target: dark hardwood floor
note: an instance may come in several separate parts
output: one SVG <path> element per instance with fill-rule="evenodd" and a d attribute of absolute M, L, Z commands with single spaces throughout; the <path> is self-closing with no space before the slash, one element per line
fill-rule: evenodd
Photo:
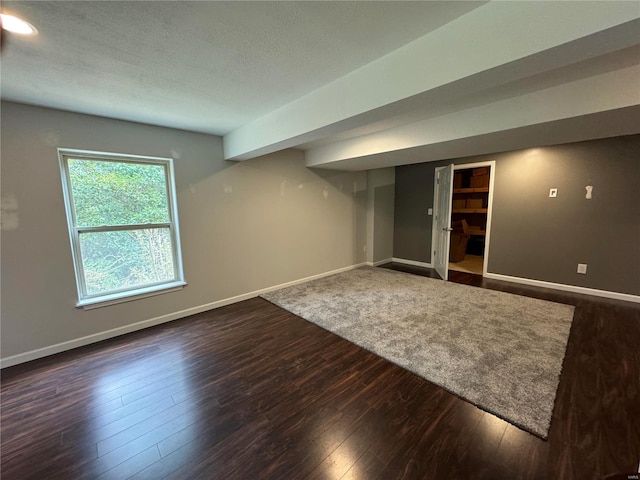
<path fill-rule="evenodd" d="M 452 271 L 452 281 L 577 305 L 547 442 L 463 401 L 435 385 L 261 299 L 257 298 L 1 371 L 1 479 L 195 479 L 531 479 L 599 479 L 611 474 L 637 472 L 640 452 L 640 309 L 638 305 L 488 280 Z M 386 267 L 431 276 L 432 271 L 392 264 Z"/>

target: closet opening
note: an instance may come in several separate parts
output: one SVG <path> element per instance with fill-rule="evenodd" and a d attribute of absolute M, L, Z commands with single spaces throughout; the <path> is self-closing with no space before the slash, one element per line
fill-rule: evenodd
<path fill-rule="evenodd" d="M 467 168 L 463 165 L 454 167 L 452 191 L 450 244 L 448 269 L 463 272 L 482 275 L 484 271 L 486 250 L 491 178 L 492 172 L 491 165 Z"/>

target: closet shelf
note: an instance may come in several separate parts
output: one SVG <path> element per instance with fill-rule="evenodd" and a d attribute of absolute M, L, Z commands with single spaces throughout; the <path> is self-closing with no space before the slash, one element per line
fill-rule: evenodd
<path fill-rule="evenodd" d="M 459 208 L 451 210 L 454 213 L 470 213 L 468 214 L 475 213 L 487 213 L 489 209 L 485 208 Z"/>
<path fill-rule="evenodd" d="M 488 193 L 489 191 L 489 187 L 478 187 L 474 188 L 455 188 L 452 193 Z"/>

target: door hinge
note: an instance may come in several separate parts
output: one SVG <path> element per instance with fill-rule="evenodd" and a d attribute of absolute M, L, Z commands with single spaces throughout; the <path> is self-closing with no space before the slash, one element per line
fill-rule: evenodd
<path fill-rule="evenodd" d="M 434 257 L 436 256 L 436 253 L 435 249 L 433 253 Z"/>

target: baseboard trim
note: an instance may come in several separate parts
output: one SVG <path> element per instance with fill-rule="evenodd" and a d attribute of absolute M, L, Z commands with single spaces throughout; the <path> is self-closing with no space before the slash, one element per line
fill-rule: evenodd
<path fill-rule="evenodd" d="M 376 267 L 377 266 L 388 263 L 392 262 L 393 260 L 392 258 L 388 258 L 388 259 L 381 260 L 374 262 L 367 262 L 367 265 Z"/>
<path fill-rule="evenodd" d="M 16 365 L 94 343 L 182 318 L 256 297 L 264 293 L 299 284 L 365 266 L 367 262 L 353 265 L 318 274 L 258 290 L 175 312 L 117 328 L 34 350 L 0 359 L 0 369 Z"/>
<path fill-rule="evenodd" d="M 430 263 L 421 262 L 417 261 L 399 258 L 394 257 L 390 260 L 397 263 L 399 263 L 414 266 L 429 268 L 433 268 L 433 265 Z"/>
<path fill-rule="evenodd" d="M 533 286 L 553 289 L 575 293 L 595 296 L 618 300 L 640 303 L 640 296 L 616 292 L 594 289 L 590 288 L 550 282 L 525 278 L 492 273 L 487 273 L 483 275 L 486 278 Z"/>

